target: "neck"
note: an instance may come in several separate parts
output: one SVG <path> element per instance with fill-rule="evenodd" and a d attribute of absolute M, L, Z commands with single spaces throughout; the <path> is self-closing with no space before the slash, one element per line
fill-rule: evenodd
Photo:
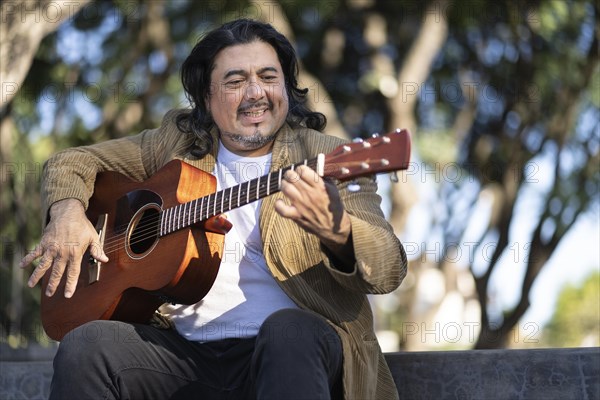
<path fill-rule="evenodd" d="M 270 153 L 272 149 L 273 145 L 273 141 L 270 141 L 267 145 L 254 149 L 241 149 L 238 147 L 232 146 L 225 141 L 221 140 L 221 142 L 226 149 L 235 154 L 244 157 L 258 157 L 263 156 Z"/>

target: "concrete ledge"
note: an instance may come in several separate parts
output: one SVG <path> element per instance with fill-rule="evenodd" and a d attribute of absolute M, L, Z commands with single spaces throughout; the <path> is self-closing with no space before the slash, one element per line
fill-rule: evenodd
<path fill-rule="evenodd" d="M 513 399 L 552 400 L 577 399 L 600 400 L 600 348 L 576 348 L 568 349 L 496 350 L 434 352 L 390 353 L 386 356 L 402 399 L 462 399 Z M 52 375 L 52 361 L 0 361 L 0 399 L 47 399 Z"/>
<path fill-rule="evenodd" d="M 50 384 L 53 372 L 52 361 L 0 361 L 0 399 L 19 399 L 44 400 L 48 398 L 49 394 Z"/>
<path fill-rule="evenodd" d="M 496 399 L 530 399 L 535 400 L 600 399 L 600 348 L 575 348 L 571 349 L 487 350 L 432 352 L 393 353 L 386 356 L 400 394 L 400 399 Z"/>

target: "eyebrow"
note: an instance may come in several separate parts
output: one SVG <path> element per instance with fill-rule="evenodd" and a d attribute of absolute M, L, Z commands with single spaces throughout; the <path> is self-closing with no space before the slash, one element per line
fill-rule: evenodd
<path fill-rule="evenodd" d="M 242 76 L 246 75 L 246 71 L 242 69 L 234 69 L 226 72 L 223 78 L 224 79 L 226 79 L 231 76 L 236 75 L 242 75 Z M 279 72 L 276 67 L 268 66 L 262 68 L 257 71 L 258 74 L 262 74 L 266 72 L 272 72 L 276 73 Z"/>

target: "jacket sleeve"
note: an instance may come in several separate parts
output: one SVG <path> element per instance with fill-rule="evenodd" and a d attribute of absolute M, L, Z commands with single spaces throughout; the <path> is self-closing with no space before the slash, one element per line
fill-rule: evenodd
<path fill-rule="evenodd" d="M 177 130 L 173 121 L 176 111 L 170 111 L 164 118 L 160 128 L 145 130 L 134 136 L 111 140 L 96 144 L 68 149 L 59 152 L 52 156 L 44 165 L 41 188 L 42 208 L 45 224 L 49 209 L 53 203 L 68 198 L 79 199 L 87 210 L 89 198 L 93 193 L 96 176 L 99 172 L 108 171 L 118 172 L 131 179 L 138 181 L 145 180 L 171 159 L 184 147 L 191 144 L 192 139 L 188 140 L 181 140 L 184 134 Z"/>
<path fill-rule="evenodd" d="M 336 261 L 322 245 L 323 260 L 333 276 L 341 285 L 350 290 L 364 293 L 379 294 L 391 292 L 398 287 L 406 275 L 407 271 L 407 258 L 403 247 L 392 228 L 386 220 L 380 207 L 381 197 L 376 193 L 377 185 L 372 180 L 363 178 L 358 181 L 361 189 L 357 192 L 352 192 L 347 189 L 348 183 L 340 185 L 340 194 L 346 210 L 350 215 L 352 230 L 351 236 L 356 260 L 352 271 L 347 273 L 336 267 Z"/>

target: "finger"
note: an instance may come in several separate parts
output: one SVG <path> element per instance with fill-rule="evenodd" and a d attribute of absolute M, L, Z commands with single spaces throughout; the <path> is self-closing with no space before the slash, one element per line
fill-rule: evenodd
<path fill-rule="evenodd" d="M 293 221 L 297 224 L 303 229 L 310 233 L 315 233 L 316 231 L 312 225 L 312 224 L 305 220 L 301 213 L 297 209 L 296 207 L 285 204 L 285 203 L 282 199 L 278 199 L 275 203 L 275 209 L 282 217 L 287 218 Z"/>
<path fill-rule="evenodd" d="M 281 189 L 286 196 L 294 200 L 301 200 L 312 203 L 316 202 L 318 200 L 318 196 L 325 192 L 325 187 L 323 182 L 310 168 L 303 166 L 296 171 L 287 171 L 284 177 L 285 177 Z"/>
<path fill-rule="evenodd" d="M 56 256 L 52 264 L 52 269 L 45 292 L 46 296 L 51 297 L 55 293 L 57 288 L 64 273 L 66 267 L 67 261 L 66 259 L 59 256 Z"/>
<path fill-rule="evenodd" d="M 52 264 L 54 257 L 47 249 L 42 256 L 38 265 L 34 270 L 31 275 L 28 281 L 28 286 L 32 288 L 35 286 L 44 275 L 48 269 Z"/>
<path fill-rule="evenodd" d="M 35 249 L 28 253 L 21 261 L 19 265 L 20 268 L 24 268 L 29 265 L 35 260 L 41 256 L 43 248 L 40 242 L 35 248 Z"/>
<path fill-rule="evenodd" d="M 67 298 L 71 298 L 75 292 L 79 277 L 81 268 L 81 257 L 72 256 L 66 266 L 67 274 L 67 278 L 64 295 Z"/>
<path fill-rule="evenodd" d="M 281 191 L 289 200 L 293 202 L 302 199 L 302 184 L 298 184 L 298 183 L 293 181 L 283 180 L 281 187 Z"/>
<path fill-rule="evenodd" d="M 322 186 L 323 182 L 322 178 L 318 175 L 316 171 L 306 166 L 302 165 L 296 169 L 296 173 L 298 174 L 301 181 L 309 186 L 313 187 L 318 186 Z"/>
<path fill-rule="evenodd" d="M 302 217 L 296 208 L 296 207 L 286 204 L 282 199 L 278 199 L 275 203 L 275 208 L 276 212 L 283 217 L 291 219 L 299 219 Z"/>

